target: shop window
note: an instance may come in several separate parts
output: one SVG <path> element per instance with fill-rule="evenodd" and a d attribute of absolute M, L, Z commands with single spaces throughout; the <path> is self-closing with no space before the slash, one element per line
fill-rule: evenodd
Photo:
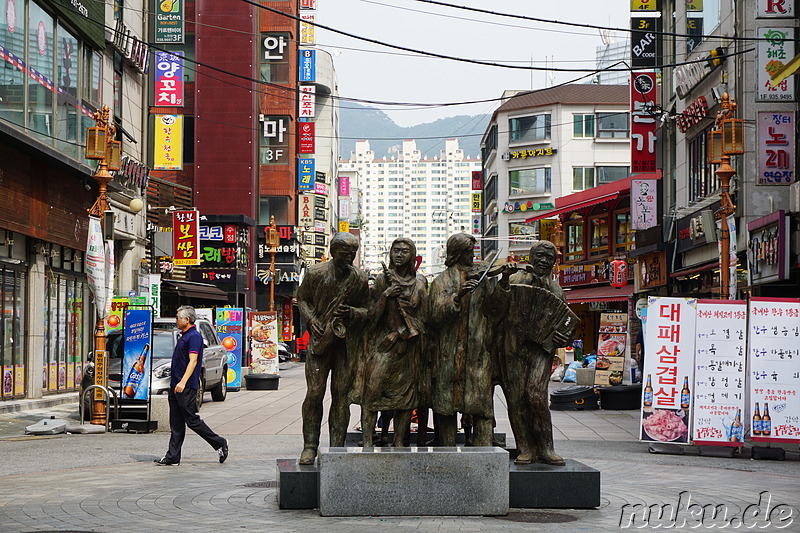
<path fill-rule="evenodd" d="M 595 186 L 595 167 L 573 167 L 573 191 L 580 191 L 589 189 Z"/>
<path fill-rule="evenodd" d="M 629 130 L 628 118 L 629 114 L 625 112 L 608 112 L 604 113 L 597 113 L 597 138 L 627 138 Z"/>
<path fill-rule="evenodd" d="M 584 223 L 582 219 L 566 223 L 566 261 L 569 262 L 583 260 L 585 256 L 584 247 Z"/>
<path fill-rule="evenodd" d="M 573 114 L 573 137 L 578 138 L 593 138 L 595 135 L 595 116 L 592 114 Z"/>
<path fill-rule="evenodd" d="M 542 168 L 509 171 L 509 182 L 510 188 L 509 192 L 511 195 L 534 194 L 549 194 L 551 190 L 551 170 L 549 167 Z"/>
<path fill-rule="evenodd" d="M 527 237 L 531 239 L 539 239 L 539 222 L 537 221 L 528 223 L 522 222 L 513 222 L 509 223 L 509 235 L 514 236 Z"/>
<path fill-rule="evenodd" d="M 518 118 L 511 118 L 509 121 L 511 137 L 509 142 L 536 142 L 550 139 L 551 135 L 551 114 L 536 115 Z"/>
<path fill-rule="evenodd" d="M 590 234 L 590 256 L 606 255 L 608 254 L 609 236 L 608 214 L 605 214 L 600 216 L 596 216 L 589 219 Z"/>
<path fill-rule="evenodd" d="M 56 82 L 58 86 L 58 94 L 56 112 L 56 132 L 58 149 L 75 159 L 82 158 L 83 147 L 80 142 L 82 136 L 79 130 L 80 122 L 78 118 L 78 78 L 79 68 L 78 40 L 69 33 L 60 23 L 58 27 L 57 41 L 58 45 Z"/>
<path fill-rule="evenodd" d="M 614 229 L 615 237 L 615 252 L 618 253 L 624 252 L 634 248 L 634 236 L 631 224 L 631 215 L 629 211 L 615 213 Z"/>
<path fill-rule="evenodd" d="M 86 285 L 82 280 L 64 273 L 50 270 L 47 275 L 45 289 L 45 321 L 47 334 L 44 340 L 44 362 L 42 372 L 42 386 L 44 392 L 53 392 L 74 390 L 79 386 L 82 375 L 84 354 L 86 350 L 86 334 L 91 328 L 87 327 L 87 321 L 91 316 L 87 311 Z"/>
<path fill-rule="evenodd" d="M 28 47 L 28 67 L 37 71 L 41 79 L 54 80 L 54 23 L 53 18 L 34 2 L 29 2 Z M 53 125 L 53 91 L 42 82 L 34 82 L 32 77 L 28 81 L 28 128 L 40 136 L 44 142 L 50 144 L 54 135 Z"/>
<path fill-rule="evenodd" d="M 689 141 L 687 155 L 689 191 L 690 202 L 694 202 L 699 201 L 710 195 L 715 193 L 719 188 L 719 179 L 713 171 L 711 165 L 707 164 L 706 152 L 708 148 L 706 143 L 707 135 L 706 130 L 695 138 Z"/>
<path fill-rule="evenodd" d="M 614 182 L 629 177 L 629 167 L 625 166 L 599 166 L 601 167 L 596 167 L 597 183 L 602 184 Z"/>

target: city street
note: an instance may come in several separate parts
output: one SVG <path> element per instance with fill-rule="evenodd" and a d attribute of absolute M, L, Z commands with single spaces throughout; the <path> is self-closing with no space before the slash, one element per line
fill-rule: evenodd
<path fill-rule="evenodd" d="M 647 444 L 636 441 L 638 411 L 554 411 L 556 451 L 565 457 L 578 460 L 601 471 L 601 507 L 596 510 L 513 510 L 507 517 L 383 517 L 321 518 L 316 510 L 279 510 L 276 498 L 276 459 L 297 457 L 302 448 L 300 408 L 305 388 L 302 363 L 284 364 L 279 391 L 232 391 L 224 403 L 207 401 L 200 412 L 210 426 L 230 440 L 230 459 L 221 466 L 214 451 L 189 431 L 183 450 L 182 464 L 177 467 L 155 467 L 151 461 L 164 455 L 169 433 L 137 434 L 117 433 L 93 435 L 24 436 L 24 427 L 50 415 L 77 420 L 76 401 L 42 409 L 0 413 L 0 532 L 85 531 L 112 532 L 175 531 L 205 532 L 231 530 L 264 531 L 610 531 L 626 525 L 645 529 L 668 523 L 653 516 L 646 525 L 638 512 L 638 522 L 630 523 L 630 513 L 623 513 L 624 505 L 677 506 L 679 498 L 685 503 L 723 506 L 727 516 L 707 517 L 701 523 L 685 510 L 676 516 L 679 531 L 682 520 L 707 527 L 722 527 L 724 518 L 734 530 L 746 509 L 751 515 L 762 497 L 761 515 L 747 520 L 768 531 L 782 525 L 785 531 L 800 531 L 800 494 L 800 462 L 796 448 L 787 450 L 787 461 L 753 461 L 747 451 L 734 458 L 699 456 L 693 446 L 683 455 L 650 454 Z M 513 442 L 502 400 L 496 395 L 497 429 Z M 767 505 L 774 513 L 769 527 Z M 357 408 L 350 425 L 357 425 Z"/>

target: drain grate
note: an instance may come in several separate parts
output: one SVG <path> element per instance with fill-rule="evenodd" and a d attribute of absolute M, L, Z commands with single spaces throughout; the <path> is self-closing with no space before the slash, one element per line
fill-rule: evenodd
<path fill-rule="evenodd" d="M 497 516 L 498 519 L 517 522 L 534 523 L 564 523 L 577 521 L 579 517 L 565 514 L 549 512 L 537 512 L 511 512 L 505 516 Z"/>
<path fill-rule="evenodd" d="M 253 482 L 244 484 L 245 487 L 252 488 L 277 488 L 277 481 L 262 481 L 260 482 Z"/>

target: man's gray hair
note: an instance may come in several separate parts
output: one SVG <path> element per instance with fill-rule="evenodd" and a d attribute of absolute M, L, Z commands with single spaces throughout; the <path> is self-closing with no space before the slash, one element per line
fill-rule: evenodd
<path fill-rule="evenodd" d="M 177 316 L 182 316 L 188 320 L 191 324 L 195 324 L 197 317 L 196 310 L 191 306 L 185 305 L 178 308 L 177 312 Z"/>

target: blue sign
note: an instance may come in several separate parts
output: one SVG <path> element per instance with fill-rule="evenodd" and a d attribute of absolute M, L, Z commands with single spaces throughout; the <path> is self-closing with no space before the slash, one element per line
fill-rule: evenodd
<path fill-rule="evenodd" d="M 128 399 L 149 399 L 150 379 L 152 331 L 152 313 L 148 310 L 126 310 L 124 316 L 124 350 L 122 364 L 121 397 Z"/>
<path fill-rule="evenodd" d="M 313 190 L 315 185 L 315 160 L 312 158 L 308 159 L 298 159 L 298 190 Z"/>
<path fill-rule="evenodd" d="M 315 82 L 315 50 L 302 49 L 300 50 L 299 73 L 299 81 L 304 82 Z"/>
<path fill-rule="evenodd" d="M 217 308 L 216 313 L 216 330 L 223 346 L 227 352 L 227 374 L 224 378 L 229 389 L 241 389 L 242 369 L 243 340 L 244 314 L 242 308 Z"/>

